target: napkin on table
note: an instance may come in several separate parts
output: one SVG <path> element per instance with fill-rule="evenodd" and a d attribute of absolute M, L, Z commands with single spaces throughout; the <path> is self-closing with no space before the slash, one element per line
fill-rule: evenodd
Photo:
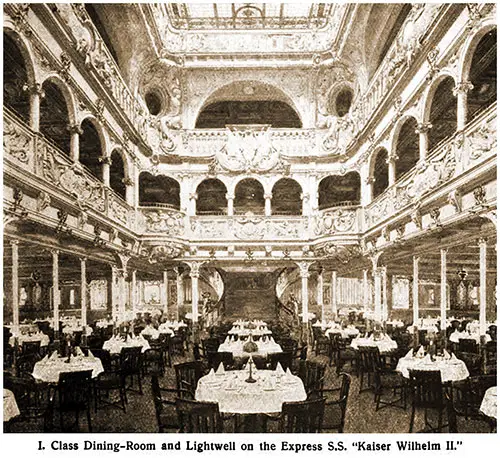
<path fill-rule="evenodd" d="M 419 358 L 423 358 L 425 353 L 423 346 L 420 346 L 416 354 L 417 357 Z"/>
<path fill-rule="evenodd" d="M 275 372 L 280 375 L 286 374 L 285 373 L 285 371 L 284 371 L 282 366 L 278 361 Z"/>
<path fill-rule="evenodd" d="M 225 371 L 223 363 L 221 362 L 218 367 L 216 373 L 217 375 L 221 375 L 225 373 Z"/>
<path fill-rule="evenodd" d="M 424 361 L 423 359 L 424 363 L 432 363 L 431 356 L 430 354 L 427 354 L 424 359 Z"/>
<path fill-rule="evenodd" d="M 57 359 L 58 357 L 58 353 L 56 349 L 51 355 L 49 358 L 50 361 L 53 361 Z"/>
<path fill-rule="evenodd" d="M 410 349 L 406 355 L 405 354 L 404 359 L 412 359 L 413 357 L 413 349 Z"/>
<path fill-rule="evenodd" d="M 445 360 L 449 360 L 451 359 L 451 355 L 448 353 L 446 349 L 443 350 L 443 355 Z"/>
<path fill-rule="evenodd" d="M 214 368 L 212 368 L 209 373 L 207 377 L 209 378 L 213 378 L 215 377 L 215 373 L 213 369 Z"/>
<path fill-rule="evenodd" d="M 81 356 L 85 356 L 83 352 L 79 346 L 78 345 L 75 349 L 76 355 L 77 357 Z"/>

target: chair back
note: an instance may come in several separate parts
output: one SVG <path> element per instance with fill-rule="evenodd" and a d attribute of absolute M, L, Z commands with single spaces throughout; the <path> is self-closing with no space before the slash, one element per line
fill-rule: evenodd
<path fill-rule="evenodd" d="M 234 362 L 233 354 L 230 352 L 219 352 L 214 355 L 213 362 L 213 366 L 210 366 L 216 370 L 219 366 L 222 363 L 225 369 L 227 370 L 231 368 L 233 366 Z"/>
<path fill-rule="evenodd" d="M 220 433 L 223 431 L 222 424 L 222 419 L 219 411 L 219 407 L 217 403 L 209 402 L 201 402 L 178 398 L 176 401 L 176 409 L 178 417 L 179 428 L 180 426 L 179 432 L 186 433 Z"/>
<path fill-rule="evenodd" d="M 190 393 L 194 400 L 194 397 L 198 382 L 202 375 L 202 364 L 198 361 L 188 361 L 190 362 L 181 363 L 174 366 L 176 375 L 176 384 L 178 392 L 178 396 L 181 398 L 185 397 L 184 393 L 186 391 Z"/>
<path fill-rule="evenodd" d="M 359 354 L 359 358 L 360 370 L 365 373 L 372 373 L 377 372 L 380 367 L 380 352 L 378 347 L 374 346 L 361 346 L 358 348 Z"/>
<path fill-rule="evenodd" d="M 31 375 L 33 372 L 35 364 L 41 359 L 39 353 L 27 353 L 29 354 L 24 354 L 20 356 L 16 359 L 16 375 L 19 377 L 25 374 Z"/>
<path fill-rule="evenodd" d="M 317 433 L 321 432 L 323 421 L 325 406 L 325 399 L 321 398 L 315 400 L 299 402 L 284 402 L 282 405 L 282 409 L 280 421 L 280 433 Z"/>
<path fill-rule="evenodd" d="M 297 351 L 298 346 L 298 342 L 294 339 L 288 338 L 284 338 L 286 339 L 282 339 L 280 344 L 282 348 L 283 352 L 288 353 L 295 354 Z"/>
<path fill-rule="evenodd" d="M 443 389 L 440 371 L 410 370 L 409 369 L 410 383 L 410 388 L 414 407 L 431 408 L 442 408 L 444 404 Z"/>
<path fill-rule="evenodd" d="M 280 363 L 283 369 L 291 368 L 293 357 L 293 353 L 283 352 L 278 353 L 269 353 L 268 356 L 269 368 L 272 370 L 276 370 L 277 364 Z"/>
<path fill-rule="evenodd" d="M 459 340 L 458 349 L 459 352 L 474 353 L 478 353 L 478 345 L 475 339 L 471 339 L 465 338 L 464 339 L 460 338 Z"/>
<path fill-rule="evenodd" d="M 322 364 L 305 360 L 307 361 L 300 361 L 299 372 L 299 377 L 302 381 L 304 385 L 306 392 L 309 396 L 310 393 L 317 393 L 321 394 L 323 389 L 324 383 L 324 379 L 326 370 L 326 366 Z"/>
<path fill-rule="evenodd" d="M 90 350 L 94 356 L 95 357 L 100 359 L 104 370 L 105 372 L 109 372 L 112 371 L 112 360 L 110 352 L 108 350 L 98 349 L 92 349 Z"/>
<path fill-rule="evenodd" d="M 217 352 L 219 346 L 219 342 L 217 338 L 211 338 L 203 339 L 202 342 L 202 346 L 204 354 L 207 355 L 207 353 L 210 353 Z"/>
<path fill-rule="evenodd" d="M 120 370 L 121 374 L 126 376 L 131 375 L 140 374 L 141 370 L 142 359 L 142 347 L 122 347 L 120 354 Z"/>
<path fill-rule="evenodd" d="M 60 373 L 58 386 L 59 394 L 59 406 L 61 410 L 68 410 L 83 409 L 89 406 L 91 395 L 91 388 L 92 370 L 83 370 L 85 371 L 69 372 Z"/>
<path fill-rule="evenodd" d="M 22 351 L 23 355 L 39 354 L 40 352 L 41 341 L 26 341 L 22 343 Z"/>

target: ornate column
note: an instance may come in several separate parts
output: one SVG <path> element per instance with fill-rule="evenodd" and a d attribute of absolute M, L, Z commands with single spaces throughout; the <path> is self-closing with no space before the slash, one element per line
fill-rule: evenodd
<path fill-rule="evenodd" d="M 109 156 L 102 156 L 98 159 L 102 164 L 102 171 L 103 183 L 104 185 L 109 187 L 110 185 L 110 166 L 112 162 L 111 157 Z"/>
<path fill-rule="evenodd" d="M 111 268 L 111 301 L 112 315 L 113 321 L 118 322 L 118 293 L 117 289 L 118 285 L 118 269 L 114 264 Z"/>
<path fill-rule="evenodd" d="M 441 249 L 441 273 L 440 296 L 441 322 L 441 331 L 444 331 L 446 328 L 446 317 L 447 295 L 447 270 L 446 272 L 447 264 L 447 249 Z"/>
<path fill-rule="evenodd" d="M 365 312 L 368 310 L 370 300 L 369 299 L 369 290 L 368 273 L 368 269 L 364 269 L 363 272 L 363 308 Z"/>
<path fill-rule="evenodd" d="M 417 128 L 415 131 L 419 136 L 419 162 L 423 163 L 426 159 L 428 152 L 428 130 L 433 126 L 429 123 L 418 123 Z"/>
<path fill-rule="evenodd" d="M 19 330 L 19 278 L 18 274 L 19 266 L 19 258 L 18 253 L 19 243 L 17 240 L 13 240 L 10 242 L 12 253 L 12 313 L 13 331 L 18 332 Z"/>
<path fill-rule="evenodd" d="M 413 256 L 413 287 L 412 291 L 413 297 L 413 325 L 415 328 L 418 324 L 419 314 L 419 256 Z"/>
<path fill-rule="evenodd" d="M 384 266 L 380 268 L 382 273 L 382 320 L 383 322 L 387 321 L 388 317 L 388 303 L 387 298 L 388 300 L 387 285 L 387 268 L 388 267 Z"/>
<path fill-rule="evenodd" d="M 365 179 L 364 184 L 365 182 L 365 186 L 362 186 L 361 193 L 362 191 L 362 202 L 364 205 L 368 205 L 373 199 L 373 185 L 375 181 L 374 177 L 369 176 Z"/>
<path fill-rule="evenodd" d="M 175 268 L 174 270 L 176 274 L 177 297 L 177 302 L 176 319 L 179 320 L 179 315 L 180 309 L 183 305 L 184 301 L 184 284 L 182 274 L 180 268 Z"/>
<path fill-rule="evenodd" d="M 168 271 L 164 269 L 163 274 L 163 296 L 162 301 L 164 306 L 163 311 L 165 316 L 169 315 L 168 314 Z"/>
<path fill-rule="evenodd" d="M 86 336 L 87 318 L 87 289 L 86 266 L 86 258 L 82 257 L 84 258 L 80 258 L 81 276 L 81 282 L 80 280 L 81 286 L 80 296 L 81 302 L 81 321 L 83 329 L 82 340 L 85 346 L 86 345 L 87 335 Z"/>
<path fill-rule="evenodd" d="M 374 317 L 375 321 L 380 322 L 382 321 L 382 304 L 381 300 L 382 288 L 382 272 L 380 268 L 376 268 L 373 272 L 374 280 L 374 292 L 375 296 L 374 299 Z"/>
<path fill-rule="evenodd" d="M 129 178 L 124 178 L 123 181 L 124 185 L 126 186 L 125 191 L 125 199 L 127 203 L 131 206 L 134 206 L 134 182 Z"/>
<path fill-rule="evenodd" d="M 40 116 L 40 104 L 41 100 L 45 95 L 41 84 L 35 83 L 31 85 L 25 85 L 22 90 L 28 91 L 30 96 L 30 126 L 33 131 L 39 132 Z"/>
<path fill-rule="evenodd" d="M 388 185 L 389 187 L 393 185 L 395 183 L 396 179 L 396 162 L 398 158 L 395 154 L 388 156 L 386 162 L 388 165 Z"/>
<path fill-rule="evenodd" d="M 322 269 L 318 272 L 317 287 L 317 303 L 321 310 L 321 321 L 325 320 L 324 319 L 324 306 L 323 287 L 324 281 L 323 277 L 323 273 Z"/>
<path fill-rule="evenodd" d="M 331 306 L 333 317 L 334 318 L 336 318 L 338 313 L 337 306 L 337 271 L 333 270 L 332 272 L 331 279 Z"/>
<path fill-rule="evenodd" d="M 55 341 L 59 341 L 59 310 L 60 302 L 59 279 L 59 271 L 58 260 L 59 250 L 52 250 L 52 279 L 53 301 L 53 307 L 54 329 L 54 337 Z"/>
<path fill-rule="evenodd" d="M 122 321 L 123 321 L 125 317 L 126 307 L 126 268 L 118 269 L 118 309 L 119 315 Z"/>
<path fill-rule="evenodd" d="M 465 127 L 467 123 L 467 95 L 470 90 L 474 87 L 471 82 L 467 81 L 461 81 L 454 87 L 453 93 L 457 99 L 457 131 L 462 131 Z"/>
<path fill-rule="evenodd" d="M 187 215 L 190 216 L 195 216 L 196 214 L 196 204 L 198 196 L 197 193 L 191 193 L 189 196 L 189 203 L 187 209 Z"/>
<path fill-rule="evenodd" d="M 308 193 L 301 193 L 300 197 L 302 202 L 302 216 L 306 216 L 310 213 L 309 212 L 307 205 L 309 202 L 310 197 Z"/>
<path fill-rule="evenodd" d="M 483 339 L 486 334 L 486 319 L 487 297 L 486 281 L 487 281 L 487 240 L 483 238 L 479 240 L 479 278 L 480 282 L 479 291 L 479 306 L 480 304 L 479 317 L 480 335 Z"/>
<path fill-rule="evenodd" d="M 226 195 L 227 203 L 227 215 L 230 216 L 234 216 L 234 200 L 235 196 L 236 195 L 227 193 Z"/>
<path fill-rule="evenodd" d="M 308 326 L 308 318 L 309 313 L 308 304 L 308 280 L 310 275 L 309 271 L 310 263 L 304 262 L 298 262 L 301 280 L 302 311 L 302 341 L 309 342 L 310 338 Z"/>
<path fill-rule="evenodd" d="M 133 312 L 134 317 L 136 316 L 137 302 L 137 272 L 136 270 L 132 270 L 131 274 L 130 289 L 130 298 L 131 308 Z"/>
<path fill-rule="evenodd" d="M 272 197 L 272 193 L 266 193 L 265 195 L 264 193 L 265 203 L 265 216 L 271 216 L 272 213 L 271 202 Z"/>
<path fill-rule="evenodd" d="M 192 299 L 191 303 L 192 307 L 192 319 L 193 323 L 198 323 L 198 311 L 199 293 L 198 289 L 199 279 L 199 275 L 200 263 L 197 262 L 189 263 L 190 267 L 190 273 L 189 273 L 191 280 Z"/>
<path fill-rule="evenodd" d="M 79 136 L 83 134 L 83 131 L 79 125 L 75 124 L 68 127 L 70 134 L 70 157 L 73 162 L 79 162 Z"/>

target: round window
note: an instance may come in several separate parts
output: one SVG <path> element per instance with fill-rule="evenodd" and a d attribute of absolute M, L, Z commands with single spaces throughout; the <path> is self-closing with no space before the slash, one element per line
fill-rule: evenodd
<path fill-rule="evenodd" d="M 335 109 L 337 116 L 342 117 L 346 115 L 349 111 L 351 107 L 353 96 L 353 92 L 349 89 L 343 89 L 339 91 L 335 99 Z"/>
<path fill-rule="evenodd" d="M 162 108 L 162 104 L 161 100 L 159 96 L 156 92 L 151 92 L 151 91 L 146 93 L 145 97 L 145 101 L 149 111 L 151 115 L 155 116 L 159 114 L 160 113 Z"/>

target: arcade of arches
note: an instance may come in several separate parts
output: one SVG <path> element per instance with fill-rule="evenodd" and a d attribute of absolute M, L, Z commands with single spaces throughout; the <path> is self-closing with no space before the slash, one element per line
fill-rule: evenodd
<path fill-rule="evenodd" d="M 223 363 L 227 369 L 244 371 L 250 355 L 262 375 L 255 392 L 269 400 L 269 413 L 250 401 L 247 410 L 215 395 L 211 383 L 188 387 L 197 402 L 217 400 L 219 412 L 237 415 L 231 431 L 277 431 L 282 427 L 256 414 L 284 414 L 283 387 L 266 391 L 261 385 L 278 361 L 297 378 L 297 390 L 288 399 L 302 403 L 319 402 L 322 430 L 335 418 L 320 402 L 334 385 L 351 394 L 340 399 L 341 420 L 330 429 L 351 432 L 405 432 L 413 419 L 409 409 L 396 409 L 392 419 L 379 405 L 389 392 L 384 380 L 365 391 L 365 346 L 387 356 L 387 370 L 399 380 L 401 393 L 413 382 L 408 370 L 421 368 L 409 350 L 426 352 L 445 385 L 460 396 L 462 384 L 496 384 L 497 269 L 496 70 L 497 39 L 495 4 L 273 4 L 4 4 L 4 159 L 3 207 L 4 215 L 4 375 L 22 412 L 3 424 L 9 430 L 34 432 L 50 426 L 30 424 L 17 383 L 39 388 L 49 380 L 42 357 L 57 351 L 66 358 L 77 347 L 101 356 L 103 377 L 93 374 L 96 408 L 79 426 L 105 432 L 154 431 L 184 429 L 187 425 L 162 422 L 158 381 L 163 388 L 175 386 L 175 365 L 187 362 L 197 367 L 197 378 Z M 144 395 L 130 394 L 132 407 L 120 399 L 129 388 L 104 378 L 118 365 L 126 341 L 142 348 L 140 376 L 148 380 Z M 457 402 L 446 411 L 459 417 L 443 430 L 488 431 L 496 429 L 496 419 L 474 404 L 474 422 L 467 422 Z M 117 393 L 124 415 L 105 410 L 105 382 Z M 61 399 L 45 411 L 65 425 Z M 459 358 L 460 366 L 447 372 L 450 352 Z M 312 372 L 325 376 L 311 383 Z"/>

